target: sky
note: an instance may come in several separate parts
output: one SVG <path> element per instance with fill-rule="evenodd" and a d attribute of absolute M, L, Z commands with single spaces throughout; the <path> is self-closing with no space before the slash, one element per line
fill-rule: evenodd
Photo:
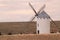
<path fill-rule="evenodd" d="M 41 7 L 45 4 L 46 6 L 44 9 L 49 16 L 50 14 L 50 17 L 54 20 L 60 20 L 60 0 L 0 0 L 0 22 L 18 22 L 29 21 L 33 18 L 35 14 L 33 10 L 31 8 L 28 3 L 30 2 L 33 6 L 36 11 L 38 12 Z M 35 18 L 35 20 L 36 20 L 36 19 Z"/>

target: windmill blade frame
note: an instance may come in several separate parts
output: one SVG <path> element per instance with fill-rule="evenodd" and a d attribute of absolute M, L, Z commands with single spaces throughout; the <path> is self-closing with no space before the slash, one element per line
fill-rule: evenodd
<path fill-rule="evenodd" d="M 34 20 L 36 16 L 34 16 L 31 21 L 33 21 Z"/>
<path fill-rule="evenodd" d="M 56 27 L 58 27 L 54 21 L 50 18 L 50 19 Z"/>
<path fill-rule="evenodd" d="M 42 12 L 46 5 L 44 4 L 40 9 L 38 12 L 38 14 Z"/>
<path fill-rule="evenodd" d="M 30 2 L 29 4 L 30 6 L 35 13 L 37 16 L 38 14 L 37 13 L 31 4 Z"/>
<path fill-rule="evenodd" d="M 35 19 L 34 18 L 37 16 L 38 16 L 39 12 L 40 14 L 41 12 L 45 7 L 45 3 L 43 6 L 44 7 L 41 7 L 39 11 L 38 10 L 38 14 L 36 11 L 33 7 L 29 1 L 29 6 L 31 7 L 35 14 L 35 17 L 33 17 L 31 21 Z"/>

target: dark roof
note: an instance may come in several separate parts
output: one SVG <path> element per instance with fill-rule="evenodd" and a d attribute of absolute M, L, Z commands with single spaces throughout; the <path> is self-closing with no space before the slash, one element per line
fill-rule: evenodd
<path fill-rule="evenodd" d="M 39 19 L 40 18 L 45 18 L 43 19 L 48 18 L 49 20 L 50 16 L 44 11 L 42 11 L 42 12 L 38 14 Z"/>

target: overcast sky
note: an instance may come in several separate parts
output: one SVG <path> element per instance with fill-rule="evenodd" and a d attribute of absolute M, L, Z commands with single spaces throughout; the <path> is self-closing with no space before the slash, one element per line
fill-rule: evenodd
<path fill-rule="evenodd" d="M 33 18 L 35 14 L 31 8 L 28 3 L 30 2 L 33 6 L 37 12 L 38 12 L 41 7 L 45 4 L 46 4 L 46 6 L 44 10 L 48 13 L 46 14 L 49 14 L 53 20 L 60 20 L 60 0 L 0 0 L 0 22 L 10 22 L 21 21 L 19 22 L 24 21 L 30 21 L 32 18 L 32 16 Z"/>

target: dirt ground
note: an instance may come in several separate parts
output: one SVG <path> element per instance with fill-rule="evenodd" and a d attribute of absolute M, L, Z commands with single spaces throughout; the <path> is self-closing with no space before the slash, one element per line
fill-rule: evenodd
<path fill-rule="evenodd" d="M 0 35 L 0 40 L 60 40 L 60 34 L 17 34 L 15 35 Z"/>

